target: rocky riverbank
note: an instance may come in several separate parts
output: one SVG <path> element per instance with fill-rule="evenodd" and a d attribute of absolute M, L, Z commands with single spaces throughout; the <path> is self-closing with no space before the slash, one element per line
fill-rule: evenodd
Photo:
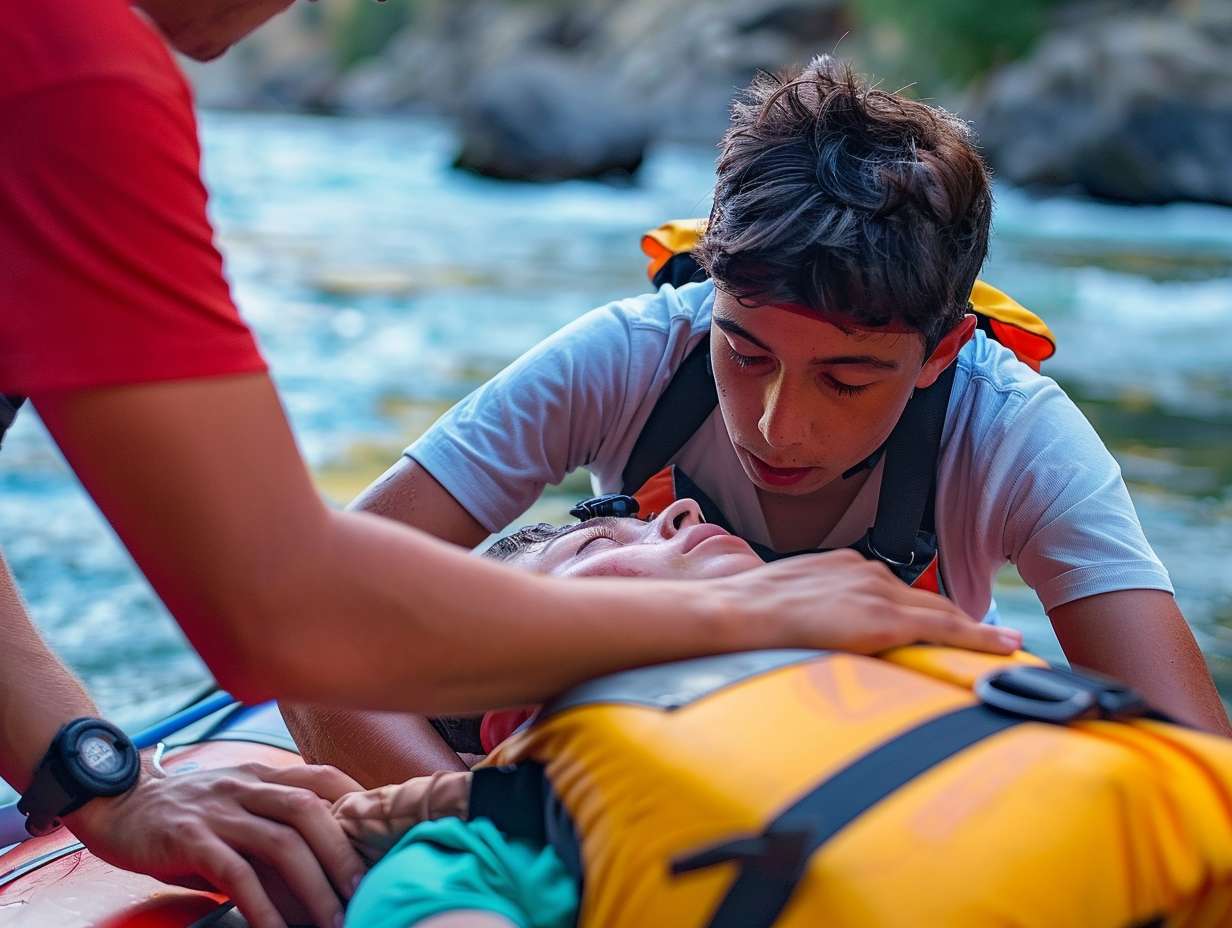
<path fill-rule="evenodd" d="M 1154 0 L 1090 0 L 1076 5 L 1037 0 L 1041 33 L 1030 40 L 1008 41 L 975 61 L 992 61 L 981 73 L 958 75 L 939 66 L 954 50 L 931 45 L 906 18 L 876 18 L 877 3 L 854 0 L 711 0 L 668 4 L 650 0 L 579 0 L 573 3 L 490 0 L 403 0 L 378 7 L 298 5 L 221 61 L 191 70 L 203 105 L 232 108 L 274 107 L 349 113 L 430 111 L 454 118 L 462 130 L 459 165 L 491 176 L 544 180 L 634 173 L 654 139 L 715 140 L 725 126 L 730 98 L 758 68 L 774 69 L 833 49 L 891 83 L 923 79 L 913 90 L 958 110 L 974 121 L 994 170 L 1015 185 L 1075 190 L 1105 198 L 1152 204 L 1182 199 L 1232 204 L 1232 8 L 1232 4 Z M 335 36 L 345 27 L 362 37 L 341 50 Z"/>

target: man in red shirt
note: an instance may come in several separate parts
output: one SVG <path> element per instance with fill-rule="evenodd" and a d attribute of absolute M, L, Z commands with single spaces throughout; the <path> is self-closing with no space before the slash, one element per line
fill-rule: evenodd
<path fill-rule="evenodd" d="M 1021 641 L 1013 632 L 974 624 L 941 597 L 909 589 L 849 552 L 800 558 L 704 585 L 667 582 L 566 581 L 519 573 L 373 515 L 329 510 L 314 490 L 252 336 L 233 306 L 208 221 L 190 93 L 165 44 L 208 59 L 286 6 L 289 0 L 140 0 L 132 10 L 125 0 L 6 0 L 0 7 L 0 389 L 6 414 L 28 396 L 83 484 L 220 682 L 238 696 L 441 713 L 534 703 L 580 680 L 624 667 L 724 651 L 791 646 L 874 650 L 921 639 L 1006 653 Z M 334 772 L 310 770 L 280 776 L 267 771 L 229 772 L 222 790 L 206 775 L 162 781 L 143 777 L 121 797 L 92 799 L 68 821 L 90 848 L 113 863 L 176 880 L 203 879 L 228 891 L 257 928 L 283 924 L 249 860 L 259 858 L 279 872 L 319 925 L 332 924 L 359 868 L 311 793 L 328 798 L 347 786 Z M 65 721 L 98 711 L 33 630 L 6 575 L 0 572 L 0 725 L 0 774 L 22 790 Z"/>

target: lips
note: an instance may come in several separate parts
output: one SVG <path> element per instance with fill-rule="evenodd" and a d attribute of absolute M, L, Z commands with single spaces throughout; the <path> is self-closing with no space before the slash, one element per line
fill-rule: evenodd
<path fill-rule="evenodd" d="M 772 466 L 747 450 L 745 453 L 757 477 L 764 483 L 771 486 L 789 486 L 800 482 L 817 469 L 813 467 L 783 468 Z"/>

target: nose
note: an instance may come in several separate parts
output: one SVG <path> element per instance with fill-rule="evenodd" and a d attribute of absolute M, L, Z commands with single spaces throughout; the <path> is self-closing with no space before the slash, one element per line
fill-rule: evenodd
<path fill-rule="evenodd" d="M 698 503 L 691 499 L 675 500 L 661 512 L 654 522 L 654 528 L 665 540 L 669 540 L 682 530 L 688 527 L 705 521 Z"/>
<path fill-rule="evenodd" d="M 790 448 L 804 444 L 809 428 L 809 419 L 803 390 L 781 374 L 767 386 L 763 404 L 763 413 L 758 423 L 758 429 L 769 447 L 776 448 Z"/>

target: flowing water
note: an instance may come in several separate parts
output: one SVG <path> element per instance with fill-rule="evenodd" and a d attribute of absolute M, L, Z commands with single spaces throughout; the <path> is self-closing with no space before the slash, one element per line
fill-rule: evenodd
<path fill-rule="evenodd" d="M 707 149 L 665 148 L 654 151 L 635 186 L 583 182 L 541 186 L 489 182 L 450 170 L 453 140 L 445 127 L 424 121 L 206 114 L 202 129 L 213 214 L 239 305 L 260 336 L 303 448 L 328 496 L 343 503 L 395 459 L 401 448 L 452 402 L 539 339 L 594 305 L 646 289 L 638 235 L 667 218 L 701 215 L 708 207 L 712 153 Z M 1232 572 L 1223 568 L 1232 548 L 1232 369 L 1227 360 L 1232 313 L 1232 211 L 1200 206 L 1121 207 L 1000 190 L 992 257 L 983 276 L 1048 318 L 1062 345 L 1048 369 L 1078 401 L 1119 458 L 1150 539 L 1173 575 L 1178 595 L 1225 696 L 1232 696 Z M 159 716 L 205 681 L 205 671 L 73 480 L 32 413 L 26 411 L 0 454 L 0 540 L 38 623 L 112 716 L 130 725 Z M 1004 620 L 1027 630 L 1029 646 L 1052 658 L 1060 653 L 1034 595 L 1007 569 L 997 591 Z M 536 507 L 535 515 L 559 518 L 586 486 L 578 475 Z"/>

